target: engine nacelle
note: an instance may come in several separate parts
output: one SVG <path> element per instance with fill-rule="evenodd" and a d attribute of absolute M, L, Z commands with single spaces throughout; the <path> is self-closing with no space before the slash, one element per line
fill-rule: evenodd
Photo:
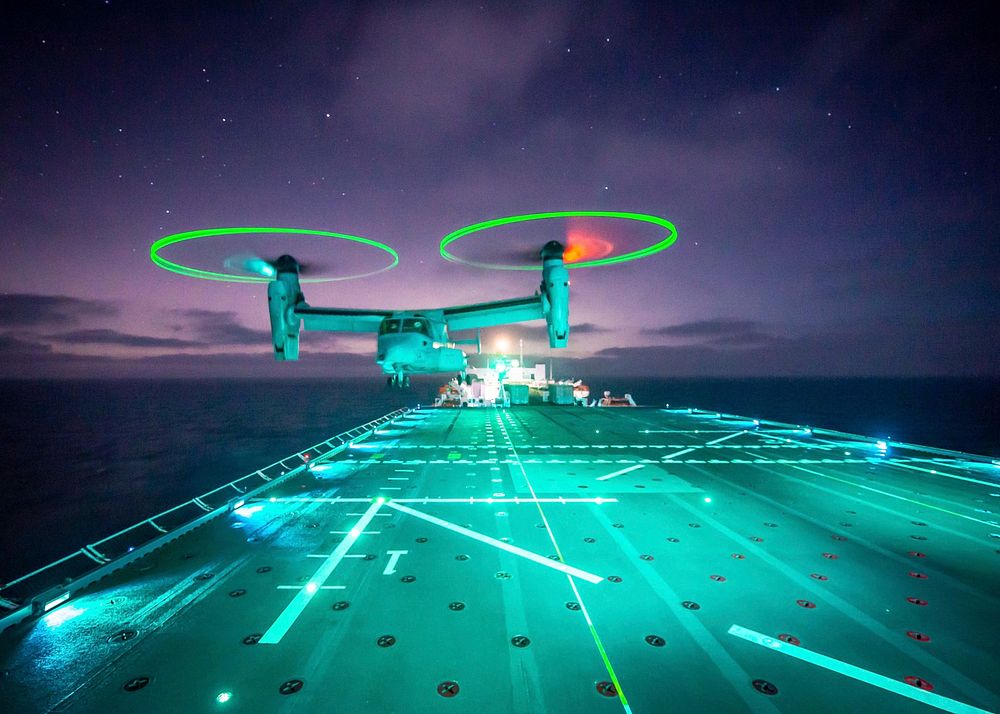
<path fill-rule="evenodd" d="M 268 303 L 275 359 L 279 361 L 293 361 L 298 359 L 299 349 L 299 335 L 301 320 L 295 313 L 295 306 L 304 300 L 299 284 L 297 264 L 283 266 L 279 258 L 277 277 L 268 284 Z"/>
<path fill-rule="evenodd" d="M 542 249 L 543 267 L 543 278 L 540 290 L 546 299 L 546 317 L 550 348 L 566 348 L 569 334 L 569 274 L 563 262 L 563 246 L 553 240 Z"/>

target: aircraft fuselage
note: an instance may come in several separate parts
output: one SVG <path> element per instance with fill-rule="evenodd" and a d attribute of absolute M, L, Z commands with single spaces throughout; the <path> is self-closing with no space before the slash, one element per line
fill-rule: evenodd
<path fill-rule="evenodd" d="M 463 351 L 449 343 L 443 315 L 435 315 L 429 312 L 398 312 L 382 320 L 379 329 L 376 362 L 381 367 L 384 374 L 399 377 L 407 374 L 420 373 L 462 372 L 466 367 L 466 358 Z"/>

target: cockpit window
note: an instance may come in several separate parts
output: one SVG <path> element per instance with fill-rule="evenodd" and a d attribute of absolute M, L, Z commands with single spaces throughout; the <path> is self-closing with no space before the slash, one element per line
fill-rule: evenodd
<path fill-rule="evenodd" d="M 390 319 L 386 318 L 380 323 L 379 334 L 395 333 L 399 332 L 401 320 L 397 319 Z"/>
<path fill-rule="evenodd" d="M 404 319 L 402 329 L 403 332 L 416 332 L 429 336 L 429 328 L 427 320 L 422 318 L 416 318 L 414 319 Z"/>

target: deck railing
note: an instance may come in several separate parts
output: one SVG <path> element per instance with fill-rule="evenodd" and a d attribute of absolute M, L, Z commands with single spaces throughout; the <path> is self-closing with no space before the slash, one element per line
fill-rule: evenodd
<path fill-rule="evenodd" d="M 0 631 L 29 616 L 40 614 L 67 600 L 73 591 L 77 591 L 200 525 L 241 506 L 246 499 L 257 496 L 305 470 L 309 465 L 329 458 L 356 442 L 368 437 L 378 428 L 407 414 L 411 409 L 401 408 L 330 438 L 141 521 L 102 539 L 86 545 L 71 554 L 0 586 Z"/>

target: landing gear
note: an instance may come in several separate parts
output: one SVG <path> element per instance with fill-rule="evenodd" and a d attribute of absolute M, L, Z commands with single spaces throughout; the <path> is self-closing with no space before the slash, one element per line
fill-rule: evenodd
<path fill-rule="evenodd" d="M 387 377 L 387 385 L 394 388 L 400 388 L 402 389 L 410 387 L 410 376 L 402 372 L 398 372 Z"/>

